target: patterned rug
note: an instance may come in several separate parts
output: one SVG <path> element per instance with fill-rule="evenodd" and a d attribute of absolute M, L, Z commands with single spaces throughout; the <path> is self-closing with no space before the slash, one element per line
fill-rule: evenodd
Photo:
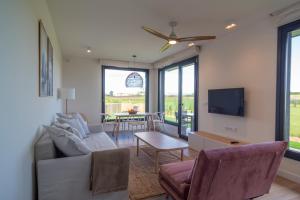
<path fill-rule="evenodd" d="M 130 147 L 131 157 L 130 165 L 129 184 L 129 195 L 131 200 L 140 200 L 152 197 L 163 195 L 165 192 L 161 187 L 158 181 L 158 174 L 154 172 L 154 162 L 152 161 L 155 157 L 155 153 L 153 149 L 149 147 L 143 147 L 143 152 L 142 150 L 137 158 L 136 153 L 136 147 Z M 160 153 L 160 164 L 163 164 L 180 161 L 173 155 L 180 156 L 180 151 L 172 151 L 172 154 L 165 152 Z M 183 160 L 189 160 L 194 158 L 191 158 L 196 156 L 196 152 L 190 152 L 190 157 L 185 156 Z"/>

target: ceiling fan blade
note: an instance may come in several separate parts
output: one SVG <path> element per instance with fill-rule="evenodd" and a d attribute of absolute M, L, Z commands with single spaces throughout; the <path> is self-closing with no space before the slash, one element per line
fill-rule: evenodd
<path fill-rule="evenodd" d="M 162 46 L 160 50 L 162 52 L 166 51 L 166 50 L 172 46 L 172 45 L 167 42 L 167 43 Z"/>
<path fill-rule="evenodd" d="M 216 36 L 195 36 L 191 37 L 187 37 L 179 38 L 176 40 L 179 42 L 192 41 L 205 40 L 209 40 L 216 39 Z"/>
<path fill-rule="evenodd" d="M 156 36 L 166 40 L 169 40 L 169 37 L 152 29 L 144 26 L 143 25 L 142 29 Z"/>

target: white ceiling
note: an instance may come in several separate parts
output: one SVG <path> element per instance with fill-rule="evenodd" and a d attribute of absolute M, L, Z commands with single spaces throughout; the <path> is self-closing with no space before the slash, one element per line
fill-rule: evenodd
<path fill-rule="evenodd" d="M 180 37 L 196 35 L 213 35 L 222 36 L 225 32 L 224 28 L 225 24 L 234 21 L 240 24 L 245 20 L 255 16 L 265 15 L 289 5 L 298 0 L 189 0 L 47 0 L 49 7 L 60 42 L 64 56 L 86 56 L 90 57 L 120 60 L 131 60 L 131 55 L 134 54 L 138 55 L 137 61 L 151 63 L 164 57 L 175 53 L 187 48 L 187 43 L 179 44 L 161 54 L 159 50 L 165 41 L 161 39 L 157 38 L 142 30 L 141 26 L 146 25 L 168 35 L 170 32 L 168 25 L 169 20 L 175 20 L 179 22 L 178 26 L 175 30 Z M 89 46 L 92 50 L 92 54 L 88 56 L 85 50 Z"/>

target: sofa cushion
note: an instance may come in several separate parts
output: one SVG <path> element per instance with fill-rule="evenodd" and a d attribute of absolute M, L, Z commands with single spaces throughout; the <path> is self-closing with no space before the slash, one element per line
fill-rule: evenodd
<path fill-rule="evenodd" d="M 83 138 L 79 131 L 76 129 L 70 126 L 69 124 L 65 123 L 61 123 L 57 121 L 58 122 L 54 122 L 53 125 L 54 126 L 58 128 L 60 128 L 73 133 L 78 137 L 81 139 L 83 139 Z"/>
<path fill-rule="evenodd" d="M 188 195 L 190 184 L 190 175 L 192 171 L 194 164 L 195 160 L 188 160 L 190 161 L 185 161 L 178 163 L 173 163 L 162 165 L 160 169 L 159 175 L 160 179 L 167 183 L 168 185 L 172 187 L 172 188 L 180 197 L 185 199 Z"/>
<path fill-rule="evenodd" d="M 53 126 L 45 126 L 45 127 L 51 138 L 59 150 L 60 150 L 67 156 L 76 156 L 81 155 L 88 154 L 92 151 L 82 142 L 83 141 L 74 134 L 63 129 L 58 128 Z"/>
<path fill-rule="evenodd" d="M 84 143 L 88 146 L 91 151 L 97 151 L 113 149 L 117 148 L 116 144 L 115 144 L 109 136 L 104 132 L 99 132 L 101 133 L 93 133 L 89 135 L 89 137 L 84 139 L 83 142 Z"/>
<path fill-rule="evenodd" d="M 59 118 L 68 119 L 78 119 L 85 133 L 86 134 L 90 133 L 87 123 L 87 122 L 79 112 L 75 112 L 75 113 L 68 114 L 60 113 L 56 113 Z"/>
<path fill-rule="evenodd" d="M 66 123 L 70 125 L 73 129 L 75 129 L 79 132 L 81 136 L 80 138 L 82 139 L 87 137 L 87 135 L 84 130 L 82 126 L 81 125 L 81 124 L 78 119 L 74 118 L 70 119 L 62 118 L 57 118 L 58 122 L 62 123 Z"/>
<path fill-rule="evenodd" d="M 87 120 L 86 122 L 80 113 L 75 113 L 71 115 L 73 116 L 73 117 L 79 120 L 79 124 L 80 123 L 82 127 L 85 132 L 85 134 L 91 133 L 90 132 L 87 124 Z"/>

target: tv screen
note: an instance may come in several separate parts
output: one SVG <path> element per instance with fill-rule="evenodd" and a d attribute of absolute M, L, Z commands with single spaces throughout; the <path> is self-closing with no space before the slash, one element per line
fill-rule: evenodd
<path fill-rule="evenodd" d="M 234 88 L 230 89 L 220 89 L 208 90 L 208 112 L 211 113 L 223 114 L 227 115 L 238 116 L 244 116 L 244 88 Z"/>

